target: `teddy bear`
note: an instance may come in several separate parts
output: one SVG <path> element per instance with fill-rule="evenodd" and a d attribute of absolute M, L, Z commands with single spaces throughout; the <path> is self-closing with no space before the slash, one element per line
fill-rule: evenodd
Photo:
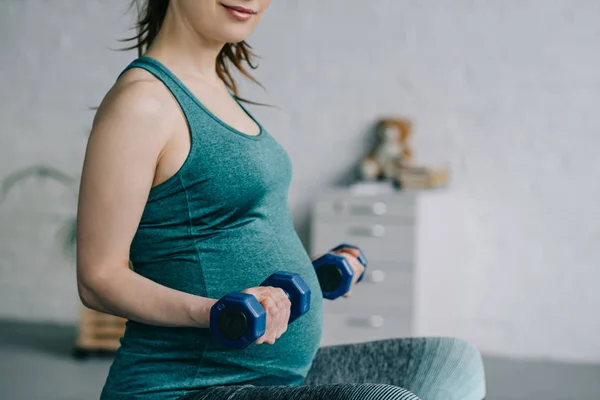
<path fill-rule="evenodd" d="M 413 156 L 413 152 L 408 142 L 412 132 L 412 124 L 410 120 L 395 118 L 383 118 L 378 121 L 376 128 L 376 132 L 378 139 L 376 146 L 372 149 L 362 161 L 360 171 L 361 178 L 366 181 L 381 180 L 385 180 L 396 181 L 399 169 L 411 163 Z"/>

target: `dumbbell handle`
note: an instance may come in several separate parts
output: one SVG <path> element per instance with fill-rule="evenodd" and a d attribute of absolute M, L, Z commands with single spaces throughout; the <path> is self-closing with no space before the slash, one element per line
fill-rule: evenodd
<path fill-rule="evenodd" d="M 311 290 L 299 274 L 284 272 L 276 272 L 264 281 L 260 286 L 269 286 L 281 288 L 292 303 L 290 313 L 289 323 L 291 323 L 310 309 L 310 302 Z"/>

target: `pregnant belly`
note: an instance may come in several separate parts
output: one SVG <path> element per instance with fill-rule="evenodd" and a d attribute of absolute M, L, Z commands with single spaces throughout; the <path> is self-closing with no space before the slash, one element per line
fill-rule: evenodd
<path fill-rule="evenodd" d="M 242 290 L 249 287 L 257 286 L 275 271 L 291 272 L 300 274 L 311 290 L 311 309 L 291 324 L 285 334 L 272 345 L 253 345 L 243 350 L 224 349 L 212 341 L 203 357 L 207 363 L 220 366 L 232 373 L 237 370 L 251 371 L 256 375 L 254 384 L 290 384 L 299 383 L 307 373 L 320 344 L 322 329 L 322 294 L 310 259 L 295 232 L 285 234 L 266 235 L 243 235 L 244 240 L 233 240 L 229 236 L 227 243 L 235 242 L 239 245 L 227 250 L 201 253 L 206 286 L 209 297 L 219 298 L 229 292 Z M 212 243 L 211 248 L 219 249 L 219 243 Z"/>
<path fill-rule="evenodd" d="M 218 299 L 229 293 L 260 285 L 268 276 L 277 271 L 295 272 L 303 278 L 311 290 L 311 309 L 289 326 L 287 332 L 273 345 L 252 346 L 245 350 L 231 350 L 219 348 L 216 341 L 190 337 L 187 332 L 185 342 L 193 344 L 194 352 L 203 351 L 203 361 L 200 365 L 208 364 L 233 372 L 236 368 L 251 371 L 262 371 L 272 366 L 279 375 L 287 369 L 293 375 L 308 368 L 321 340 L 322 318 L 322 295 L 311 260 L 291 224 L 267 224 L 259 222 L 228 230 L 224 230 L 217 235 L 199 237 L 184 251 L 179 251 L 167 260 L 148 264 L 138 264 L 136 270 L 141 274 L 164 285 L 201 296 Z M 150 340 L 170 336 L 166 331 L 156 336 L 152 335 L 153 329 L 149 328 Z M 177 341 L 176 332 L 172 340 Z"/>
<path fill-rule="evenodd" d="M 217 299 L 232 291 L 238 291 L 258 285 L 274 271 L 286 271 L 300 274 L 311 289 L 311 309 L 289 326 L 287 332 L 273 345 L 252 345 L 245 350 L 223 348 L 214 338 L 208 329 L 158 327 L 135 323 L 130 323 L 121 348 L 116 358 L 105 389 L 107 393 L 165 393 L 208 386 L 245 383 L 260 385 L 293 385 L 301 383 L 307 374 L 320 343 L 322 331 L 322 296 L 316 275 L 309 257 L 295 234 L 271 232 L 268 236 L 236 231 L 227 233 L 229 237 L 197 242 L 195 247 L 167 261 L 138 266 L 138 272 L 160 283 L 192 293 Z"/>

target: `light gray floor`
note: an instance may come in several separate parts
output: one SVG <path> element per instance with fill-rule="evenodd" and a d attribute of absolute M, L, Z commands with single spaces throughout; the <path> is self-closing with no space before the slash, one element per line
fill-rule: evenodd
<path fill-rule="evenodd" d="M 0 398 L 15 400 L 97 400 L 110 364 L 110 358 L 95 358 L 77 362 L 70 355 L 74 338 L 74 328 L 62 326 L 46 326 L 9 323 L 0 323 Z M 600 400 L 600 366 L 588 366 L 541 362 L 526 362 L 485 356 L 486 371 L 488 386 L 488 400 Z"/>

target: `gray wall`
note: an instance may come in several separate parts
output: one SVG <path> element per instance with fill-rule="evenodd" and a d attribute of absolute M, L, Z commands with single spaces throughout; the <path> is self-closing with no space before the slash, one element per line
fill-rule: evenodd
<path fill-rule="evenodd" d="M 256 114 L 289 151 L 296 172 L 290 196 L 298 229 L 306 243 L 310 199 L 323 187 L 346 181 L 369 142 L 373 121 L 385 114 L 407 115 L 415 120 L 415 144 L 418 162 L 450 165 L 454 178 L 443 213 L 455 215 L 455 227 L 439 226 L 448 233 L 447 260 L 464 277 L 448 292 L 462 317 L 435 331 L 452 333 L 471 339 L 487 351 L 521 356 L 600 361 L 600 316 L 599 221 L 600 159 L 595 155 L 600 146 L 600 22 L 600 4 L 597 0 L 445 1 L 374 0 L 370 1 L 328 0 L 276 1 L 251 41 L 262 58 L 257 75 L 269 92 L 245 85 L 247 96 L 277 105 L 279 109 L 255 109 Z M 88 131 L 93 114 L 87 108 L 96 105 L 133 54 L 110 51 L 131 24 L 122 1 L 60 0 L 0 0 L 0 176 L 30 163 L 48 163 L 78 174 Z M 73 265 L 57 250 L 55 233 L 61 217 L 74 211 L 74 201 L 56 184 L 37 185 L 32 181 L 21 186 L 0 208 L 0 316 L 31 320 L 74 321 L 77 305 Z M 440 297 L 432 293 L 432 302 L 422 305 L 430 320 L 445 320 L 435 314 Z"/>

